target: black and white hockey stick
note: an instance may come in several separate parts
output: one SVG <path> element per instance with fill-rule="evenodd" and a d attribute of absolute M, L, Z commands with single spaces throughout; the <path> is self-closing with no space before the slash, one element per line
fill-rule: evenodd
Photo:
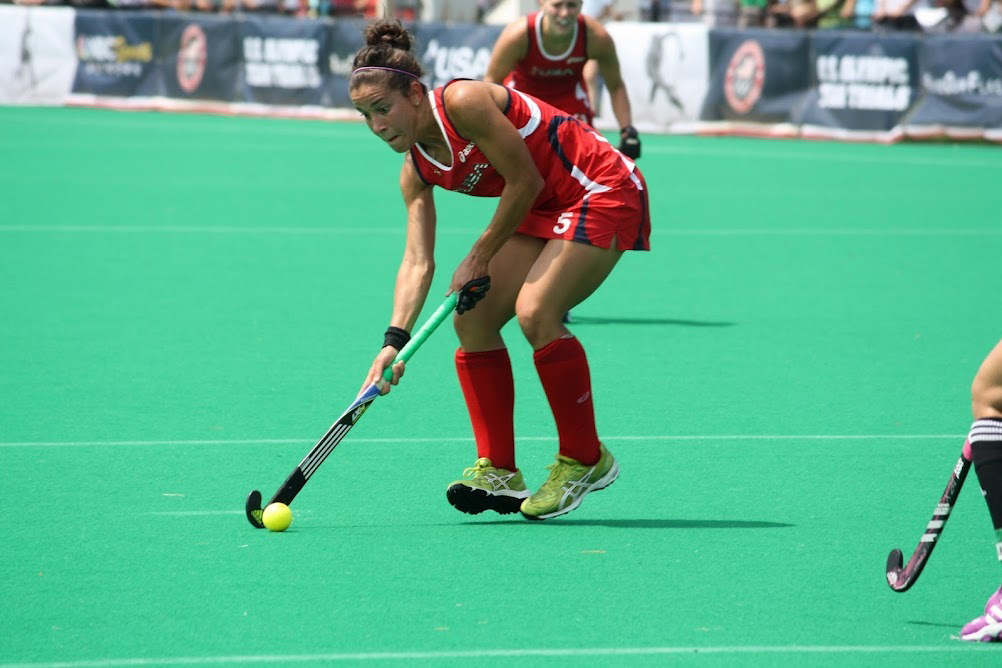
<path fill-rule="evenodd" d="M 970 469 L 971 463 L 966 445 L 964 450 L 954 466 L 950 479 L 924 533 L 907 564 L 903 566 L 903 555 L 900 549 L 893 549 L 888 556 L 886 564 L 886 578 L 889 585 L 894 591 L 903 592 L 909 589 L 918 578 L 934 548 L 937 540 L 947 521 Z"/>
<path fill-rule="evenodd" d="M 381 388 L 392 378 L 392 370 L 389 366 L 384 373 L 383 378 L 367 387 L 343 413 L 292 472 L 281 487 L 270 500 L 268 504 L 278 502 L 289 505 L 322 463 L 359 419 L 373 401 L 379 396 Z M 445 301 L 427 320 L 398 353 L 393 362 L 407 361 L 433 332 L 456 307 L 458 293 L 453 293 Z M 262 495 L 257 489 L 248 494 L 245 507 L 248 521 L 256 528 L 264 528 L 262 517 Z"/>

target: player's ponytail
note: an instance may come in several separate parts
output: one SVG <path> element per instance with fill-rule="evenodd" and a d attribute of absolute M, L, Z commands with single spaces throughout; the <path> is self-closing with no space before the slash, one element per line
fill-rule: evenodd
<path fill-rule="evenodd" d="M 348 88 L 353 89 L 363 83 L 384 83 L 405 93 L 413 80 L 418 79 L 424 75 L 424 70 L 412 51 L 417 43 L 414 37 L 398 20 L 381 19 L 369 23 L 364 30 L 365 45 L 357 53 L 353 62 L 353 70 Z"/>

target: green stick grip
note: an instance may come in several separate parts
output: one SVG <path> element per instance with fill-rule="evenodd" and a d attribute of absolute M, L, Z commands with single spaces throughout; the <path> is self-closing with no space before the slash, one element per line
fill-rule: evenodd
<path fill-rule="evenodd" d="M 383 379 L 389 381 L 393 378 L 392 366 L 401 361 L 406 362 L 447 317 L 454 311 L 458 300 L 458 292 L 453 292 L 444 301 L 411 338 L 407 344 L 397 354 L 392 364 L 384 370 Z"/>

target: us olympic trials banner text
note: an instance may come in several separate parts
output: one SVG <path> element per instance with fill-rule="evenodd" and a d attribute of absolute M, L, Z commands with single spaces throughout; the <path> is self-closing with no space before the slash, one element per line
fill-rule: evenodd
<path fill-rule="evenodd" d="M 814 48 L 811 61 L 815 86 L 808 97 L 802 113 L 794 120 L 800 124 L 861 131 L 888 131 L 896 127 L 915 102 L 919 87 L 918 60 L 918 40 L 909 35 L 850 33 L 832 33 L 818 31 L 813 34 Z"/>
<path fill-rule="evenodd" d="M 318 105 L 322 104 L 323 80 L 328 71 L 325 59 L 327 34 L 322 23 L 310 21 L 294 21 L 283 17 L 267 18 L 247 17 L 239 24 L 243 61 L 244 101 L 281 105 Z"/>

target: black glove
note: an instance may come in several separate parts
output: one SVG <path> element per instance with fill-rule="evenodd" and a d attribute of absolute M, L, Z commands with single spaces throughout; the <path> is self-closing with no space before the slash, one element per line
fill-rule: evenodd
<path fill-rule="evenodd" d="M 632 125 L 628 125 L 620 130 L 621 142 L 619 148 L 620 152 L 632 159 L 636 159 L 640 157 L 641 153 L 641 145 L 637 131 Z"/>
<path fill-rule="evenodd" d="M 472 310 L 477 303 L 486 296 L 486 294 L 490 287 L 490 276 L 486 276 L 469 281 L 463 287 L 459 293 L 456 310 L 460 315 L 467 311 Z"/>

